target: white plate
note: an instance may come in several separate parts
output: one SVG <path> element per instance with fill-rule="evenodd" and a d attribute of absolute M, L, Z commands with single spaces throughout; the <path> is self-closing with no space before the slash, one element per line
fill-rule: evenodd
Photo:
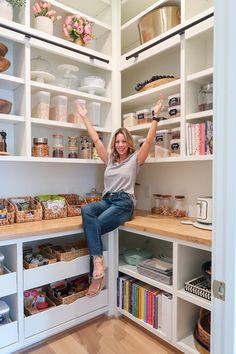
<path fill-rule="evenodd" d="M 98 95 L 104 96 L 102 95 L 104 95 L 106 90 L 105 89 L 105 88 L 90 86 L 81 86 L 83 87 L 78 87 L 78 90 L 84 92 L 91 94 Z"/>
<path fill-rule="evenodd" d="M 193 222 L 192 225 L 195 227 L 202 229 L 211 231 L 212 229 L 212 225 L 203 224 L 196 221 L 197 222 Z"/>
<path fill-rule="evenodd" d="M 31 79 L 36 81 L 38 82 L 45 83 L 49 83 L 55 81 L 55 76 L 47 72 L 41 71 L 31 71 Z"/>
<path fill-rule="evenodd" d="M 68 64 L 61 64 L 57 66 L 57 69 L 60 71 L 68 73 L 73 72 L 78 72 L 79 70 L 79 68 L 77 66 Z"/>

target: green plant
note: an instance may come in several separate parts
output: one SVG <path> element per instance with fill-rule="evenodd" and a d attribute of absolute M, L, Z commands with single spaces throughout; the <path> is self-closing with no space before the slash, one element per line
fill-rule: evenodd
<path fill-rule="evenodd" d="M 6 0 L 8 3 L 12 5 L 12 7 L 21 6 L 25 6 L 26 4 L 26 0 Z"/>

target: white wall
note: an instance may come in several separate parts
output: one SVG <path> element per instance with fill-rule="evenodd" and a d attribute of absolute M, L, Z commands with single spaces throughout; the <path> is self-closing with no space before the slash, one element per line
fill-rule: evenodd
<path fill-rule="evenodd" d="M 137 181 L 141 185 L 136 187 L 137 207 L 139 209 L 150 210 L 151 206 L 151 198 L 153 193 L 177 195 L 186 195 L 186 201 L 189 207 L 189 216 L 196 216 L 196 205 L 197 197 L 201 196 L 212 195 L 212 161 L 204 161 L 198 162 L 194 162 L 171 163 L 145 164 L 141 169 Z"/>

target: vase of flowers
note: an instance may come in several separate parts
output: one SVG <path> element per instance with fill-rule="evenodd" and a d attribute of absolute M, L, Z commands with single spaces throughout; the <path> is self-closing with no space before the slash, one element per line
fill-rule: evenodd
<path fill-rule="evenodd" d="M 13 17 L 13 8 L 16 7 L 25 6 L 26 2 L 26 0 L 0 0 L 0 17 L 2 17 L 8 20 L 12 21 Z"/>
<path fill-rule="evenodd" d="M 52 35 L 53 33 L 53 24 L 56 20 L 60 20 L 62 16 L 56 16 L 56 12 L 52 7 L 51 3 L 44 0 L 41 0 L 33 5 L 33 7 L 32 7 L 35 19 L 34 24 L 35 28 L 39 30 Z"/>
<path fill-rule="evenodd" d="M 81 45 L 85 45 L 89 43 L 92 40 L 93 36 L 93 22 L 90 21 L 83 17 L 78 14 L 76 14 L 72 15 L 66 16 L 63 27 L 63 31 L 65 36 L 71 41 Z"/>

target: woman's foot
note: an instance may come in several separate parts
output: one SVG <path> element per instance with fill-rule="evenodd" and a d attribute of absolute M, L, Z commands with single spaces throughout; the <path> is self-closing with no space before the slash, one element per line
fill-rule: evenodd
<path fill-rule="evenodd" d="M 102 256 L 94 256 L 93 259 L 93 264 L 94 268 L 93 273 L 93 279 L 99 279 L 103 278 L 105 274 L 104 271 L 104 260 Z"/>
<path fill-rule="evenodd" d="M 105 286 L 105 276 L 101 277 L 96 279 L 92 278 L 88 291 L 86 295 L 88 297 L 93 297 L 99 294 L 101 291 Z"/>

